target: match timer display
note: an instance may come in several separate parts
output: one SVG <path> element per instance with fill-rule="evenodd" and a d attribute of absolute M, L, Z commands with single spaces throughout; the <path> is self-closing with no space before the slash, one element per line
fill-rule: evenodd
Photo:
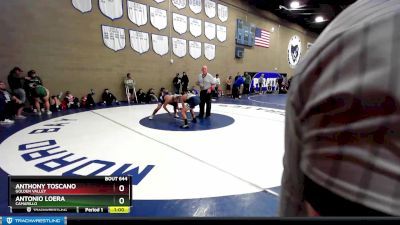
<path fill-rule="evenodd" d="M 28 176 L 9 176 L 9 206 L 12 212 L 48 212 L 63 213 L 67 212 L 80 213 L 130 213 L 132 191 L 131 193 L 131 176 L 111 176 L 101 177 L 97 176 L 87 177 L 55 177 L 45 176 L 38 177 Z"/>

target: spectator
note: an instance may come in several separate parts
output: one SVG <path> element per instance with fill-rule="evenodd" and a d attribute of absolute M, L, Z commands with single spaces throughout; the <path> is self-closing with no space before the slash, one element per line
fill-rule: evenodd
<path fill-rule="evenodd" d="M 36 114 L 37 112 L 37 110 L 35 106 L 35 96 L 37 84 L 43 86 L 43 84 L 42 80 L 37 74 L 35 70 L 31 70 L 26 74 L 28 75 L 25 79 L 24 87 L 28 101 L 32 106 L 34 108 L 33 110 Z"/>
<path fill-rule="evenodd" d="M 245 81 L 243 77 L 240 74 L 239 76 L 236 80 L 233 85 L 232 96 L 232 98 L 241 98 L 240 95 L 240 89 L 242 85 L 243 85 Z"/>
<path fill-rule="evenodd" d="M 50 101 L 49 99 L 50 103 L 50 111 L 55 112 L 60 111 L 61 109 L 61 100 L 60 100 L 62 95 L 62 91 L 58 96 L 55 95 L 51 96 Z"/>
<path fill-rule="evenodd" d="M 230 76 L 226 79 L 225 84 L 226 82 L 226 93 L 228 96 L 232 95 L 232 91 L 231 88 L 232 90 L 232 85 L 233 81 L 232 80 L 232 76 Z"/>
<path fill-rule="evenodd" d="M 117 99 L 109 90 L 110 89 L 105 89 L 102 95 L 102 99 L 103 103 L 104 104 L 108 106 L 111 106 L 114 101 L 117 105 L 119 105 L 119 101 Z"/>
<path fill-rule="evenodd" d="M 296 68 L 287 98 L 286 113 L 284 170 L 280 195 L 280 215 L 285 216 L 367 216 L 377 216 L 400 215 L 400 197 L 399 193 L 400 179 L 400 99 L 398 71 L 400 62 L 400 1 L 359 0 L 345 10 L 323 31 L 305 57 Z"/>
<path fill-rule="evenodd" d="M 66 109 L 71 109 L 71 108 L 75 109 L 80 107 L 79 99 L 76 97 L 74 97 L 70 91 L 66 91 L 64 99 L 62 105 L 65 105 L 66 107 Z"/>
<path fill-rule="evenodd" d="M 138 102 L 139 104 L 144 103 L 146 103 L 146 95 L 143 91 L 142 89 L 139 89 L 136 94 L 137 98 L 138 98 Z"/>
<path fill-rule="evenodd" d="M 13 119 L 23 119 L 26 117 L 22 115 L 23 105 L 22 101 L 17 98 L 17 96 L 13 95 L 9 92 L 8 92 L 6 88 L 6 84 L 2 81 L 0 81 L 0 124 L 4 125 L 8 124 L 12 124 L 14 123 Z"/>
<path fill-rule="evenodd" d="M 23 103 L 25 103 L 26 99 L 26 93 L 23 87 L 24 78 L 22 74 L 23 70 L 22 69 L 18 67 L 15 67 L 9 72 L 8 79 L 9 86 L 13 94 Z"/>
<path fill-rule="evenodd" d="M 244 85 L 243 94 L 250 94 L 250 87 L 252 79 L 250 75 L 246 72 L 243 74 L 245 74 L 244 77 L 245 80 Z"/>
<path fill-rule="evenodd" d="M 175 94 L 179 94 L 180 93 L 181 79 L 179 75 L 179 73 L 177 73 L 173 80 L 173 82 L 174 90 Z"/>
<path fill-rule="evenodd" d="M 81 106 L 83 108 L 95 108 L 96 106 L 96 104 L 93 97 L 95 94 L 94 90 L 92 88 L 89 93 L 86 96 L 82 97 Z"/>
<path fill-rule="evenodd" d="M 155 90 L 152 88 L 150 88 L 147 93 L 146 96 L 146 103 L 157 102 L 158 102 L 158 99 L 155 93 Z"/>
<path fill-rule="evenodd" d="M 182 85 L 182 92 L 184 93 L 188 91 L 189 78 L 188 77 L 186 73 L 187 72 L 183 72 L 183 75 L 181 79 Z"/>
<path fill-rule="evenodd" d="M 265 93 L 264 92 L 263 88 L 265 81 L 265 79 L 263 74 L 261 74 L 259 80 L 258 78 L 258 82 L 259 94 Z"/>
<path fill-rule="evenodd" d="M 128 73 L 126 78 L 125 78 L 124 82 L 127 98 L 128 103 L 129 105 L 132 98 L 133 100 L 137 102 L 136 90 L 135 89 L 136 83 L 134 79 L 132 78 L 130 73 Z"/>
<path fill-rule="evenodd" d="M 48 89 L 41 85 L 33 84 L 34 89 L 33 89 L 32 93 L 31 93 L 34 100 L 34 103 L 37 115 L 41 115 L 40 103 L 42 102 L 44 104 L 44 108 L 47 114 L 47 115 L 51 115 L 52 113 L 50 110 L 49 95 L 50 94 Z"/>

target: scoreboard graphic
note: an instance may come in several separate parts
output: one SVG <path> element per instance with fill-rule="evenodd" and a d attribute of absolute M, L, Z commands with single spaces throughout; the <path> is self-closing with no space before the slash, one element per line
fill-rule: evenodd
<path fill-rule="evenodd" d="M 9 176 L 9 202 L 10 212 L 15 213 L 95 213 L 129 213 L 132 206 L 131 176 L 113 177 L 102 177 L 98 176 L 94 177 L 55 177 L 47 176 L 43 177 Z"/>

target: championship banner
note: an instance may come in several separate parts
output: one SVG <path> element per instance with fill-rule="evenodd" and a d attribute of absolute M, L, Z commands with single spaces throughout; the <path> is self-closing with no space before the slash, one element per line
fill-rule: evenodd
<path fill-rule="evenodd" d="M 173 5 L 179 9 L 182 9 L 186 7 L 186 0 L 172 0 Z"/>
<path fill-rule="evenodd" d="M 150 20 L 152 25 L 159 30 L 165 29 L 167 26 L 167 15 L 166 10 L 158 9 L 159 8 L 150 7 Z"/>
<path fill-rule="evenodd" d="M 196 19 L 192 18 L 189 18 L 189 22 L 190 26 L 189 29 L 191 34 L 195 37 L 199 37 L 202 33 L 202 29 L 201 22 L 202 24 L 201 20 Z"/>
<path fill-rule="evenodd" d="M 226 22 L 228 18 L 228 7 L 220 4 L 218 4 L 218 17 L 222 22 Z"/>
<path fill-rule="evenodd" d="M 90 12 L 92 8 L 91 0 L 72 0 L 72 3 L 74 7 L 78 10 L 83 13 L 88 12 Z"/>
<path fill-rule="evenodd" d="M 201 42 L 191 41 L 189 41 L 189 53 L 194 59 L 198 59 L 201 55 Z"/>
<path fill-rule="evenodd" d="M 212 60 L 215 58 L 215 45 L 204 43 L 204 53 L 206 58 L 211 61 Z"/>
<path fill-rule="evenodd" d="M 212 18 L 216 16 L 216 3 L 210 0 L 204 0 L 205 10 L 206 15 L 210 18 Z"/>
<path fill-rule="evenodd" d="M 168 53 L 169 49 L 168 42 L 168 37 L 166 36 L 152 34 L 152 44 L 154 52 L 159 55 L 162 56 Z"/>
<path fill-rule="evenodd" d="M 186 55 L 187 51 L 186 40 L 177 38 L 172 38 L 173 53 L 178 57 L 184 57 Z"/>
<path fill-rule="evenodd" d="M 177 33 L 182 34 L 187 32 L 187 17 L 179 14 L 173 13 L 173 27 L 174 29 Z"/>
<path fill-rule="evenodd" d="M 145 25 L 147 22 L 147 7 L 146 5 L 134 2 L 128 0 L 127 2 L 128 12 L 128 16 L 130 21 L 139 26 Z"/>
<path fill-rule="evenodd" d="M 205 22 L 205 36 L 210 40 L 214 39 L 216 35 L 216 29 L 215 24 L 207 22 Z"/>
<path fill-rule="evenodd" d="M 166 1 L 164 0 L 154 0 L 155 2 L 160 3 Z"/>
<path fill-rule="evenodd" d="M 189 8 L 196 14 L 200 13 L 202 9 L 202 5 L 201 0 L 189 0 Z"/>
<path fill-rule="evenodd" d="M 120 28 L 113 27 L 102 25 L 102 31 L 103 41 L 106 46 L 111 49 L 115 51 L 121 50 L 121 49 L 125 48 L 125 33 L 124 29 Z"/>
<path fill-rule="evenodd" d="M 123 15 L 123 5 L 122 0 L 99 0 L 99 4 L 100 10 L 105 16 L 113 20 L 116 19 L 121 18 Z"/>
<path fill-rule="evenodd" d="M 220 42 L 224 42 L 225 41 L 227 36 L 226 31 L 226 27 L 224 26 L 217 25 L 217 38 Z"/>
<path fill-rule="evenodd" d="M 149 49 L 149 35 L 148 33 L 130 30 L 129 31 L 130 37 L 130 41 L 132 49 L 141 54 L 147 52 Z"/>

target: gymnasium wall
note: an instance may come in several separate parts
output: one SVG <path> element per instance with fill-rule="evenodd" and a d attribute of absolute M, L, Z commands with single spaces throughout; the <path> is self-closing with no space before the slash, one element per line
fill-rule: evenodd
<path fill-rule="evenodd" d="M 140 3 L 168 10 L 168 25 L 166 29 L 159 31 L 151 25 L 149 20 L 146 25 L 138 27 L 128 19 L 125 0 L 123 1 L 124 7 L 124 14 L 122 18 L 112 21 L 101 13 L 98 4 L 98 0 L 92 0 L 92 11 L 84 14 L 74 8 L 70 0 L 2 0 L 0 4 L 0 26 L 2 30 L 0 37 L 0 79 L 5 81 L 9 71 L 15 66 L 19 66 L 26 72 L 31 69 L 35 69 L 43 80 L 46 87 L 53 93 L 69 90 L 76 96 L 80 97 L 88 92 L 91 87 L 97 91 L 97 99 L 104 88 L 110 88 L 120 99 L 125 99 L 122 81 L 128 71 L 132 74 L 137 83 L 137 88 L 147 89 L 153 86 L 157 91 L 162 86 L 172 90 L 172 80 L 176 73 L 185 71 L 189 75 L 190 85 L 193 85 L 202 65 L 208 65 L 210 74 L 219 73 L 223 81 L 229 75 L 234 75 L 238 72 L 251 71 L 275 71 L 292 75 L 293 71 L 289 66 L 287 57 L 287 49 L 290 38 L 295 34 L 301 38 L 303 58 L 307 50 L 307 42 L 314 42 L 316 35 L 305 31 L 298 26 L 289 23 L 280 19 L 268 12 L 258 10 L 251 7 L 243 0 L 234 0 L 214 1 L 228 7 L 228 21 L 222 23 L 217 16 L 211 19 L 206 16 L 203 9 L 200 14 L 195 14 L 187 7 L 180 10 L 167 0 L 159 4 L 152 0 L 132 0 Z M 180 59 L 171 53 L 160 57 L 152 49 L 150 40 L 150 51 L 143 54 L 136 53 L 130 46 L 128 29 L 141 31 L 209 43 L 216 45 L 216 58 L 210 62 L 202 55 L 198 60 L 194 59 L 188 54 Z M 235 60 L 235 43 L 236 21 L 237 17 L 249 22 L 260 28 L 270 30 L 274 27 L 271 38 L 270 48 L 253 47 L 245 49 L 244 58 Z M 203 31 L 201 37 L 195 38 L 188 32 L 181 36 L 172 29 L 172 12 L 203 20 Z M 126 29 L 126 46 L 123 50 L 115 52 L 104 45 L 101 32 L 102 24 Z M 204 35 L 204 21 L 210 22 L 227 27 L 227 40 L 222 43 L 216 39 L 210 41 Z"/>

